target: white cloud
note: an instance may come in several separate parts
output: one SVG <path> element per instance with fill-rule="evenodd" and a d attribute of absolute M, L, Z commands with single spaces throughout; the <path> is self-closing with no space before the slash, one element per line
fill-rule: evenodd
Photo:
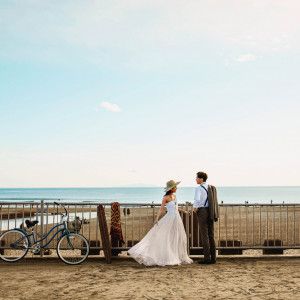
<path fill-rule="evenodd" d="M 246 0 L 239 3 L 235 0 L 206 0 L 202 1 L 190 0 L 186 2 L 170 0 L 163 1 L 157 0 L 148 1 L 128 0 L 121 3 L 113 1 L 105 2 L 101 1 L 87 0 L 61 3 L 61 1 L 23 3 L 17 6 L 10 5 L 5 9 L 0 9 L 1 22 L 11 33 L 22 34 L 38 40 L 67 41 L 73 44 L 84 45 L 91 48 L 106 46 L 133 49 L 136 45 L 150 44 L 164 41 L 169 44 L 176 44 L 191 34 L 191 40 L 200 35 L 206 37 L 229 42 L 234 40 L 245 45 L 249 45 L 249 41 L 254 42 L 257 47 L 263 46 L 257 42 L 271 45 L 279 39 L 283 42 L 290 39 L 299 44 L 299 21 L 298 12 L 300 8 L 300 2 L 295 0 L 288 1 L 272 0 Z M 42 30 L 37 32 L 32 30 L 44 20 Z M 135 44 L 130 45 L 129 40 Z"/>
<path fill-rule="evenodd" d="M 106 1 L 85 0 L 71 1 L 24 1 L 17 4 L 12 3 L 0 9 L 0 39 L 5 41 L 0 50 L 0 56 L 7 57 L 34 59 L 67 63 L 71 47 L 73 53 L 95 64 L 139 69 L 166 68 L 174 65 L 174 61 L 183 62 L 185 67 L 194 66 L 195 61 L 205 60 L 203 53 L 207 51 L 213 55 L 221 48 L 228 49 L 229 54 L 235 49 L 246 52 L 265 53 L 296 51 L 300 50 L 300 34 L 299 17 L 300 1 L 296 0 L 285 1 L 279 0 L 246 0 L 242 1 L 232 0 L 189 0 L 185 2 L 177 0 L 142 0 Z"/>
<path fill-rule="evenodd" d="M 100 105 L 100 106 L 105 108 L 106 109 L 110 111 L 117 112 L 121 112 L 121 108 L 116 104 L 113 104 L 108 102 L 102 101 Z"/>
<path fill-rule="evenodd" d="M 187 43 L 195 46 L 195 40 L 202 37 L 216 40 L 225 43 L 235 40 L 238 45 L 250 47 L 261 50 L 266 48 L 272 49 L 274 43 L 277 44 L 280 37 L 291 35 L 293 42 L 299 46 L 299 38 L 297 38 L 299 20 L 298 16 L 299 2 L 295 1 L 246 0 L 238 4 L 236 0 L 216 1 L 205 1 L 191 0 L 187 3 L 179 1 L 170 0 L 162 1 L 158 0 L 150 1 L 141 1 L 133 0 L 124 2 L 124 6 L 113 2 L 108 5 L 101 2 L 92 1 L 83 6 L 72 5 L 68 13 L 74 21 L 71 25 L 64 27 L 62 33 L 70 43 L 83 44 L 91 48 L 103 47 L 103 44 L 131 51 L 137 47 L 142 48 L 155 45 L 161 48 L 168 46 L 176 46 Z M 284 48 L 285 44 L 289 42 L 287 38 L 280 40 L 280 49 Z M 126 41 L 121 37 L 127 36 Z"/>
<path fill-rule="evenodd" d="M 237 59 L 236 57 L 236 61 L 241 62 L 254 61 L 256 58 L 257 57 L 252 54 L 242 54 L 244 55 L 240 55 Z"/>

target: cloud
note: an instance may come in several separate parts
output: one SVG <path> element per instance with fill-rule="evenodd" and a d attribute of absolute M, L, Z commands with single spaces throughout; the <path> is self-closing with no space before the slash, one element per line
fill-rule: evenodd
<path fill-rule="evenodd" d="M 69 25 L 61 28 L 61 33 L 69 43 L 87 46 L 92 49 L 104 47 L 126 50 L 130 53 L 138 53 L 153 47 L 168 51 L 175 47 L 187 45 L 187 48 L 196 46 L 200 48 L 203 43 L 202 39 L 210 39 L 228 45 L 237 45 L 265 51 L 274 51 L 274 44 L 280 50 L 284 50 L 287 44 L 292 43 L 294 47 L 300 47 L 298 13 L 300 6 L 299 2 L 294 0 L 284 2 L 277 0 L 246 0 L 238 4 L 236 0 L 216 1 L 206 0 L 202 1 L 190 0 L 187 6 L 185 2 L 170 0 L 163 1 L 157 0 L 150 1 L 128 0 L 121 3 L 115 2 L 109 2 L 103 6 L 103 2 L 87 1 L 85 5 L 70 5 L 66 15 L 72 20 Z"/>
<path fill-rule="evenodd" d="M 121 108 L 116 104 L 113 104 L 108 102 L 102 101 L 100 105 L 100 106 L 105 108 L 106 109 L 110 111 L 117 112 L 121 112 Z"/>
<path fill-rule="evenodd" d="M 296 51 L 300 49 L 300 34 L 299 17 L 300 1 L 294 0 L 287 1 L 273 0 L 246 0 L 242 1 L 232 0 L 190 0 L 186 2 L 177 0 L 149 0 L 97 1 L 93 0 L 63 1 L 54 0 L 50 1 L 25 0 L 20 2 L 10 1 L 0 7 L 0 39 L 5 41 L 0 50 L 0 56 L 50 61 L 58 61 L 62 63 L 74 63 L 74 56 L 70 56 L 70 50 L 79 62 L 83 56 L 90 62 L 111 67 L 116 65 L 140 69 L 165 68 L 174 65 L 174 61 L 192 64 L 204 57 L 203 52 L 207 51 L 213 54 L 215 49 L 230 48 L 228 52 L 232 53 L 232 49 L 248 49 L 243 51 L 268 53 L 279 52 Z"/>
<path fill-rule="evenodd" d="M 241 62 L 254 61 L 256 58 L 257 57 L 252 54 L 244 54 L 242 55 L 241 55 L 237 58 L 236 59 L 237 62 Z"/>

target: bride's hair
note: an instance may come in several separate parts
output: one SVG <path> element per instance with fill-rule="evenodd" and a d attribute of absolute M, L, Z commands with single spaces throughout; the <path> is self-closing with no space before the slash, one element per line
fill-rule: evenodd
<path fill-rule="evenodd" d="M 164 196 L 170 195 L 172 192 L 172 190 L 170 190 L 166 192 Z"/>

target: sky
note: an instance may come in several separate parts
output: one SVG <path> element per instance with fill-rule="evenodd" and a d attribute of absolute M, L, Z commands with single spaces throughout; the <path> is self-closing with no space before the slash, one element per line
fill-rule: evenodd
<path fill-rule="evenodd" d="M 46 1 L 32 0 L 1 0 L 0 5 L 0 188 L 43 187 L 105 187 L 128 186 L 163 186 L 169 180 L 181 181 L 181 186 L 195 186 L 196 171 L 205 171 L 208 175 L 208 182 L 217 186 L 299 186 L 300 152 L 300 88 L 299 82 L 300 40 L 299 1 L 255 0 L 160 1 L 152 0 L 97 1 L 85 0 Z"/>

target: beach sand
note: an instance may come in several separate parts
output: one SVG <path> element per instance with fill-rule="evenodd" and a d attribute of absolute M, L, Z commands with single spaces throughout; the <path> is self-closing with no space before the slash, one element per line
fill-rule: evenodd
<path fill-rule="evenodd" d="M 16 263 L 10 263 L 0 262 L 0 284 L 1 288 L 0 299 L 139 299 L 269 299 L 300 299 L 300 256 L 291 257 L 287 256 L 276 257 L 272 256 L 256 257 L 219 257 L 217 264 L 202 266 L 197 264 L 197 258 L 192 265 L 186 265 L 162 267 L 147 267 L 140 265 L 128 256 L 122 256 L 113 259 L 112 264 L 106 264 L 103 257 L 90 258 L 79 266 L 68 266 L 56 258 L 41 259 L 37 258 L 28 258 Z"/>

